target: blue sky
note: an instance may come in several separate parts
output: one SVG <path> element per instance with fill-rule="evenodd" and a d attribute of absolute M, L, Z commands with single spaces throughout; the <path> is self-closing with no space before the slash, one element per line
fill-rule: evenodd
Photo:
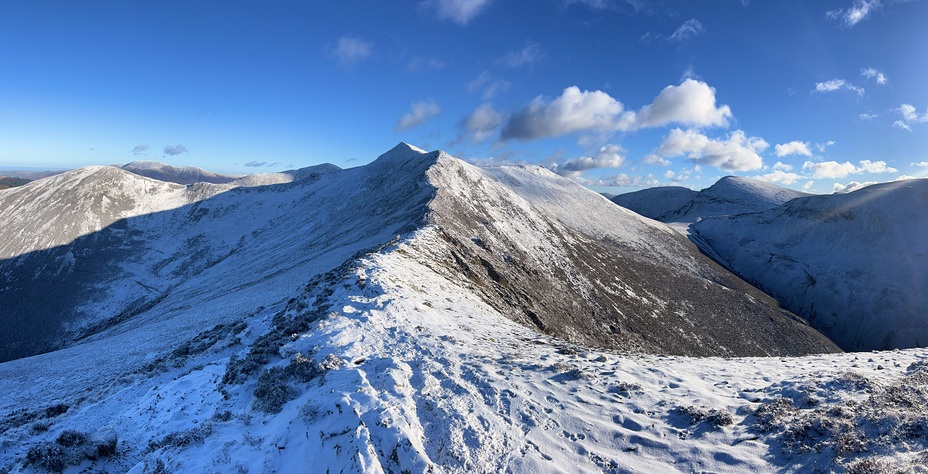
<path fill-rule="evenodd" d="M 229 173 L 266 172 L 330 162 L 346 168 L 366 163 L 402 140 L 480 163 L 530 163 L 543 165 L 601 191 L 619 192 L 668 183 L 701 189 L 727 174 L 757 177 L 798 189 L 828 192 L 904 176 L 925 177 L 928 170 L 928 0 L 737 0 L 689 1 L 600 0 L 232 1 L 161 2 L 1 0 L 0 11 L 0 167 L 66 168 L 147 159 Z"/>

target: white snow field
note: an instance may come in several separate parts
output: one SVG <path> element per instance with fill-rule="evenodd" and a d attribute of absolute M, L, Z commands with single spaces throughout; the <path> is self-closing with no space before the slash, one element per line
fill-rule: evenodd
<path fill-rule="evenodd" d="M 60 339 L 55 350 L 0 363 L 0 472 L 636 472 L 850 472 L 919 471 L 928 459 L 928 369 L 925 349 L 786 357 L 787 353 L 834 352 L 835 346 L 701 256 L 674 230 L 616 207 L 604 198 L 541 169 L 520 167 L 480 170 L 441 153 L 428 154 L 403 143 L 366 167 L 318 173 L 288 183 L 246 188 L 234 185 L 168 185 L 144 178 L 131 200 L 156 199 L 158 213 L 138 203 L 99 228 L 30 240 L 1 263 L 6 274 L 23 277 L 15 268 L 27 268 L 35 286 L 58 274 L 87 280 L 85 311 L 74 316 L 100 322 L 81 337 Z M 778 354 L 773 357 L 686 357 L 630 352 L 641 351 Z M 117 318 L 111 316 L 125 298 L 144 296 L 150 286 L 159 295 Z M 585 319 L 621 325 L 602 340 L 609 350 L 564 340 L 596 341 L 595 330 L 610 332 L 607 326 L 581 325 Z M 103 259 L 112 278 L 84 273 L 81 259 Z M 600 300 L 629 312 L 643 308 L 644 314 L 604 320 Z M 726 308 L 749 308 L 735 317 L 716 310 L 695 292 L 697 288 Z M 132 252 L 111 257 L 110 232 Z M 593 278 L 614 263 L 618 282 Z M 544 310 L 573 304 L 582 315 Z M 21 203 L 50 202 L 16 193 Z M 42 180 L 27 186 L 50 194 Z M 29 293 L 7 288 L 0 298 Z M 509 279 L 526 277 L 538 290 Z M 96 199 L 104 189 L 72 199 Z M 39 215 L 47 205 L 33 204 L 28 210 Z M 84 180 L 102 169 L 80 171 Z M 651 327 L 660 337 L 635 332 Z"/>

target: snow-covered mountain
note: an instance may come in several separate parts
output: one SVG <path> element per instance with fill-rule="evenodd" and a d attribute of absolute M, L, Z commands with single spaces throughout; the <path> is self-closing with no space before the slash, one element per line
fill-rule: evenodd
<path fill-rule="evenodd" d="M 696 239 L 701 240 L 728 266 L 780 300 L 785 306 L 803 316 L 847 350 L 861 350 L 924 347 L 928 342 L 928 217 L 924 212 L 928 201 L 928 180 L 908 180 L 875 185 L 847 194 L 803 197 L 763 212 L 703 220 L 692 226 Z"/>
<path fill-rule="evenodd" d="M 688 188 L 677 186 L 667 186 L 665 187 L 655 187 L 618 195 L 611 198 L 612 202 L 649 218 L 659 220 L 664 214 L 678 210 L 689 204 L 698 193 Z"/>
<path fill-rule="evenodd" d="M 808 194 L 746 177 L 726 176 L 711 186 L 698 192 L 680 187 L 658 187 L 621 195 L 613 199 L 615 203 L 651 218 L 664 222 L 695 222 L 701 218 L 767 210 L 798 197 L 809 196 Z"/>
<path fill-rule="evenodd" d="M 29 226 L 65 213 L 42 230 L 50 235 L 6 245 L 0 268 L 7 286 L 0 293 L 0 304 L 26 298 L 15 310 L 47 318 L 25 335 L 44 334 L 63 316 L 69 323 L 45 341 L 57 350 L 0 363 L 0 470 L 14 471 L 229 472 L 484 472 L 797 471 L 816 465 L 825 470 L 885 459 L 913 466 L 926 435 L 904 431 L 921 416 L 892 396 L 928 392 L 918 351 L 886 353 L 863 362 L 854 355 L 782 356 L 837 350 L 831 342 L 699 253 L 687 239 L 665 225 L 634 214 L 571 181 L 538 167 L 477 168 L 439 152 L 427 153 L 403 143 L 365 167 L 314 174 L 290 183 L 248 186 L 200 184 L 186 187 L 139 177 L 115 168 L 88 168 L 3 193 L 0 209 L 16 208 L 18 233 L 0 227 L 0 234 L 25 237 Z M 678 358 L 666 355 L 780 355 L 769 359 Z M 894 419 L 874 419 L 867 410 L 882 406 L 898 410 Z M 848 436 L 866 440 L 867 455 L 849 451 Z M 890 437 L 910 434 L 911 446 L 872 435 L 871 426 Z M 92 226 L 79 224 L 99 213 Z"/>
<path fill-rule="evenodd" d="M 139 175 L 162 181 L 186 185 L 198 183 L 205 183 L 222 184 L 231 182 L 239 178 L 236 176 L 228 176 L 215 173 L 191 166 L 177 167 L 154 161 L 134 161 L 121 166 L 122 169 Z"/>

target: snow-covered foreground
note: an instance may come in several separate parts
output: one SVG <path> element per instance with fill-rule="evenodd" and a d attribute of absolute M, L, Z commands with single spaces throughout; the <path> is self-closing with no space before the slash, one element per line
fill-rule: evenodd
<path fill-rule="evenodd" d="M 920 350 L 782 358 L 690 358 L 598 352 L 543 336 L 509 320 L 469 292 L 460 291 L 420 262 L 417 247 L 441 244 L 435 228 L 425 227 L 411 236 L 313 279 L 299 296 L 259 309 L 242 323 L 215 326 L 189 341 L 177 340 L 171 357 L 150 359 L 105 386 L 89 380 L 45 398 L 41 380 L 20 384 L 32 369 L 27 359 L 0 365 L 0 471 L 85 470 L 163 472 L 746 472 L 883 469 L 922 465 L 928 445 L 928 371 L 918 364 L 928 353 Z M 94 371 L 72 356 L 73 372 Z M 87 344 L 69 350 L 91 350 Z"/>

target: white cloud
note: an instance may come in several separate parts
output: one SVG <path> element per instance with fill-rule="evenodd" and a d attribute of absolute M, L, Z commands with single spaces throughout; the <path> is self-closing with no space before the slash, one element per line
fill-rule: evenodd
<path fill-rule="evenodd" d="M 744 171 L 758 169 L 764 165 L 762 159 L 758 154 L 770 145 L 760 137 L 747 137 L 743 131 L 739 130 L 733 131 L 727 140 L 717 139 L 712 139 L 692 129 L 685 131 L 678 128 L 671 131 L 664 139 L 662 143 L 646 160 L 650 162 L 685 155 L 698 164 L 708 164 L 727 171 Z"/>
<path fill-rule="evenodd" d="M 695 19 L 689 19 L 682 24 L 668 39 L 669 41 L 680 42 L 686 42 L 695 37 L 705 32 L 705 28 L 702 23 Z"/>
<path fill-rule="evenodd" d="M 910 163 L 910 166 L 917 167 L 928 167 L 928 161 L 922 161 L 920 162 L 916 162 Z"/>
<path fill-rule="evenodd" d="M 478 143 L 483 141 L 493 135 L 503 122 L 503 115 L 494 109 L 492 105 L 488 104 L 484 104 L 479 107 L 470 115 L 460 122 L 461 131 L 458 136 L 458 141 L 463 141 L 468 139 L 473 143 Z"/>
<path fill-rule="evenodd" d="M 552 166 L 555 172 L 563 176 L 571 177 L 575 177 L 579 176 L 586 171 L 593 169 L 610 168 L 617 168 L 621 166 L 624 161 L 624 156 L 625 150 L 618 145 L 608 144 L 602 147 L 592 156 L 583 156 L 566 160 L 563 164 L 556 164 Z"/>
<path fill-rule="evenodd" d="M 818 151 L 822 153 L 825 153 L 826 149 L 831 146 L 835 145 L 837 143 L 833 140 L 829 140 L 823 143 L 816 143 L 815 146 Z"/>
<path fill-rule="evenodd" d="M 644 176 L 632 175 L 622 173 L 615 176 L 604 178 L 598 178 L 592 179 L 580 177 L 574 179 L 584 185 L 589 186 L 618 187 L 625 187 L 638 188 L 658 186 L 660 183 L 651 173 Z"/>
<path fill-rule="evenodd" d="M 412 103 L 411 110 L 401 117 L 394 128 L 398 132 L 402 132 L 419 126 L 423 124 L 430 118 L 439 114 L 442 110 L 432 98 L 424 101 L 417 101 Z"/>
<path fill-rule="evenodd" d="M 539 44 L 532 41 L 527 41 L 525 45 L 521 50 L 515 51 L 511 51 L 499 60 L 501 64 L 514 69 L 524 66 L 530 66 L 537 63 L 543 59 L 544 55 Z"/>
<path fill-rule="evenodd" d="M 858 173 L 869 173 L 873 174 L 886 173 L 894 173 L 899 170 L 888 166 L 885 161 L 877 161 L 863 160 L 859 162 Z"/>
<path fill-rule="evenodd" d="M 882 0 L 854 0 L 852 5 L 846 9 L 838 9 L 832 10 L 826 13 L 826 17 L 842 22 L 848 28 L 852 27 L 867 17 L 872 12 L 882 7 Z"/>
<path fill-rule="evenodd" d="M 857 166 L 849 162 L 840 163 L 835 161 L 817 162 L 808 161 L 804 163 L 803 170 L 810 173 L 811 177 L 817 179 L 829 179 L 842 178 L 852 174 L 860 174 L 867 173 L 871 174 L 890 173 L 898 172 L 897 170 L 887 165 L 886 161 L 881 161 L 861 160 Z"/>
<path fill-rule="evenodd" d="M 920 179 L 916 177 L 908 175 L 902 175 L 898 177 L 893 181 L 909 180 L 914 179 Z"/>
<path fill-rule="evenodd" d="M 875 82 L 879 85 L 884 85 L 888 83 L 888 77 L 881 71 L 871 67 L 861 69 L 861 75 L 868 79 L 875 79 Z"/>
<path fill-rule="evenodd" d="M 526 107 L 514 114 L 506 124 L 501 134 L 503 139 L 533 139 L 558 136 L 580 131 L 613 131 L 620 128 L 624 109 L 624 105 L 603 91 L 581 91 L 576 85 L 564 89 L 562 95 L 549 102 L 541 96 L 537 97 Z"/>
<path fill-rule="evenodd" d="M 488 71 L 484 71 L 466 86 L 467 91 L 472 93 L 481 92 L 481 96 L 484 101 L 490 100 L 496 95 L 509 89 L 510 83 L 504 80 L 496 79 Z"/>
<path fill-rule="evenodd" d="M 439 20 L 447 20 L 462 26 L 465 25 L 482 12 L 489 4 L 489 0 L 424 0 L 419 3 L 420 8 L 424 10 L 433 12 Z"/>
<path fill-rule="evenodd" d="M 834 183 L 833 188 L 833 193 L 847 193 L 855 191 L 877 183 L 876 181 L 860 182 L 853 181 L 846 184 Z"/>
<path fill-rule="evenodd" d="M 787 170 L 776 169 L 776 166 L 773 172 L 762 175 L 755 176 L 752 178 L 773 183 L 781 183 L 786 185 L 790 185 L 803 178 L 803 176 L 796 173 L 792 173 Z"/>
<path fill-rule="evenodd" d="M 784 163 L 777 161 L 773 167 L 774 170 L 783 171 L 791 171 L 793 168 L 793 166 L 788 164 L 784 164 Z"/>
<path fill-rule="evenodd" d="M 651 104 L 641 108 L 637 115 L 636 121 L 639 128 L 661 126 L 672 123 L 678 123 L 691 126 L 727 126 L 732 114 L 728 105 L 716 106 L 715 90 L 706 83 L 692 79 L 686 79 L 678 86 L 668 86 L 664 88 Z"/>
<path fill-rule="evenodd" d="M 865 91 L 863 88 L 853 85 L 842 79 L 833 79 L 828 81 L 816 83 L 815 88 L 816 92 L 833 92 L 845 89 L 853 92 L 860 96 L 864 95 Z"/>
<path fill-rule="evenodd" d="M 808 144 L 800 141 L 792 141 L 787 143 L 775 145 L 775 152 L 778 158 L 791 155 L 802 155 L 810 157 L 813 155 Z"/>
<path fill-rule="evenodd" d="M 916 109 L 913 105 L 904 103 L 894 110 L 898 111 L 906 122 L 916 122 L 921 123 L 928 122 L 928 110 L 923 114 L 919 114 Z"/>
<path fill-rule="evenodd" d="M 912 132 L 912 129 L 908 124 L 901 120 L 897 120 L 893 122 L 893 126 L 907 131 Z"/>
<path fill-rule="evenodd" d="M 842 178 L 858 172 L 857 168 L 851 162 L 839 163 L 835 161 L 817 162 L 806 161 L 803 166 L 803 170 L 809 172 L 814 179 L 829 179 Z"/>
<path fill-rule="evenodd" d="M 880 116 L 877 114 L 866 113 L 862 113 L 858 115 L 860 119 L 870 121 Z"/>
<path fill-rule="evenodd" d="M 358 37 L 350 36 L 343 36 L 338 40 L 333 52 L 339 64 L 343 66 L 351 66 L 370 57 L 373 51 L 373 43 L 364 40 Z"/>
<path fill-rule="evenodd" d="M 576 86 L 565 88 L 561 96 L 551 100 L 538 96 L 530 104 L 514 114 L 503 128 L 502 139 L 532 139 L 559 136 L 577 132 L 604 132 L 629 131 L 644 128 L 653 128 L 675 123 L 694 127 L 727 126 L 732 114 L 728 105 L 716 106 L 715 90 L 706 83 L 691 79 L 687 79 L 678 86 L 669 86 L 663 89 L 650 105 L 643 106 L 638 112 L 626 111 L 622 103 L 602 91 L 582 91 Z"/>

